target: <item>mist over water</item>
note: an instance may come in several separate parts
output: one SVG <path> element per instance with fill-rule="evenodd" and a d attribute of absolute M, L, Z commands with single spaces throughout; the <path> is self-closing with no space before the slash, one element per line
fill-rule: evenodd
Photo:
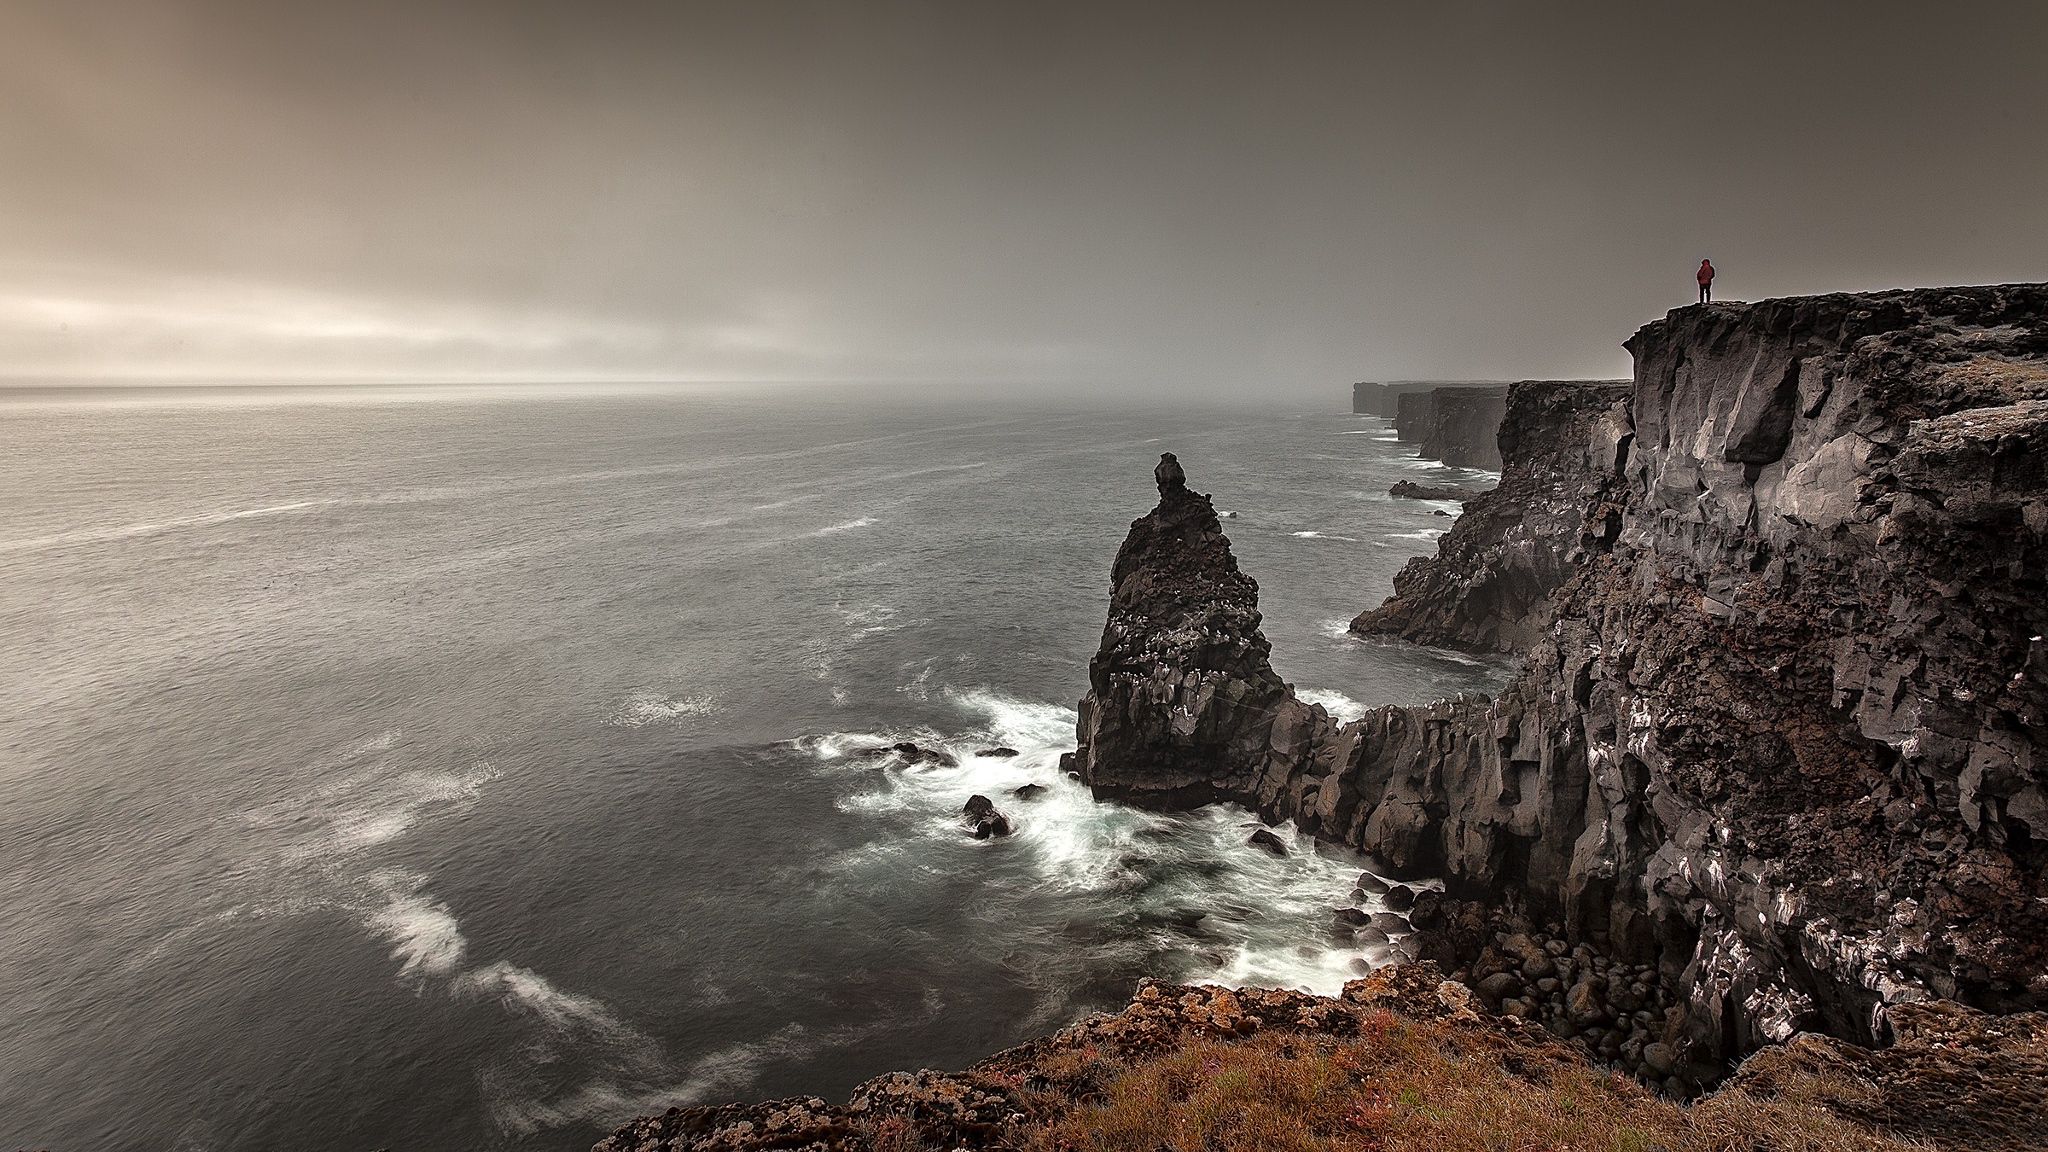
<path fill-rule="evenodd" d="M 1125 998 L 1138 975 L 1334 989 L 1371 959 L 1324 932 L 1362 864 L 1294 837 L 1284 860 L 1244 846 L 1252 817 L 1227 808 L 1164 816 L 1096 802 L 1058 771 L 1106 606 L 1108 566 L 1129 522 L 1152 506 L 1151 464 L 1171 449 L 1222 509 L 1241 563 L 1258 579 L 1278 670 L 1335 714 L 1495 686 L 1501 671 L 1468 658 L 1354 640 L 1342 630 L 1447 525 L 1446 506 L 1387 498 L 1395 479 L 1472 480 L 1413 458 L 1375 419 L 1338 414 L 941 404 L 865 395 L 451 391 L 0 397 L 0 637 L 0 844 L 0 1141 L 65 1148 L 581 1148 L 632 1113 L 736 1094 L 834 1095 L 893 1068 L 958 1065 Z M 1002 841 L 968 839 L 957 814 L 974 793 L 993 796 L 1018 829 Z M 863 750 L 904 739 L 949 751 L 958 765 L 910 764 Z"/>

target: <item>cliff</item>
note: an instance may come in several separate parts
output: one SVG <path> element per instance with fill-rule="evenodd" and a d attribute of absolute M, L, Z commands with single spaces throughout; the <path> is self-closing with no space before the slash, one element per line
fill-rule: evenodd
<path fill-rule="evenodd" d="M 1073 767 L 1102 794 L 1170 806 L 1224 798 L 1445 880 L 1453 895 L 1513 901 L 1601 951 L 1654 963 L 1684 996 L 1678 1049 L 1698 1070 L 1807 1030 L 1869 1044 L 1891 1038 L 1899 1005 L 1945 997 L 1999 1013 L 2048 1003 L 2048 755 L 2048 644 L 2048 285 L 1829 296 L 1679 309 L 1627 341 L 1637 365 L 1625 419 L 1607 400 L 1551 390 L 1562 427 L 1517 429 L 1510 471 L 1551 474 L 1553 496 L 1586 495 L 1578 516 L 1540 507 L 1535 514 L 1569 539 L 1570 572 L 1532 613 L 1518 594 L 1468 604 L 1456 573 L 1527 571 L 1480 558 L 1439 557 L 1444 579 L 1399 597 L 1417 632 L 1480 647 L 1528 637 L 1523 671 L 1499 698 L 1382 709 L 1342 727 L 1277 686 L 1256 628 L 1256 589 L 1205 521 L 1198 561 L 1174 550 L 1155 510 L 1119 557 L 1109 629 L 1092 671 Z M 1153 601 L 1151 568 L 1208 572 L 1231 596 L 1228 616 L 1206 618 L 1199 603 Z M 1166 643 L 1152 633 L 1158 620 L 1204 620 L 1199 642 Z M 1497 540 L 1480 518 L 1456 548 L 1510 550 L 1506 517 Z"/>
<path fill-rule="evenodd" d="M 1419 444 L 1421 456 L 1453 466 L 1497 470 L 1502 464 L 1495 438 L 1501 424 L 1506 393 L 1505 386 L 1459 385 L 1400 392 L 1394 396 L 1394 424 L 1398 439 Z"/>
<path fill-rule="evenodd" d="M 1424 964 L 1388 967 L 1347 985 L 1340 997 L 1143 983 L 1125 1010 L 1093 1017 L 957 1072 L 889 1073 L 859 1086 L 845 1105 L 813 1097 L 680 1109 L 630 1122 L 598 1144 L 593 1152 L 890 1152 L 942 1148 L 1147 1152 L 1170 1148 L 1257 1152 L 1278 1148 L 1497 1148 L 1663 1148 L 1677 1152 L 1721 1152 L 1733 1148 L 1890 1152 L 2032 1152 L 2048 1140 L 2048 1112 L 2040 1086 L 2048 1069 L 2048 1016 L 1993 1018 L 1952 1005 L 1907 1007 L 1898 1045 L 1876 1054 L 1810 1038 L 1754 1063 L 1720 1091 L 1688 1107 L 1674 1106 L 1625 1079 L 1603 1074 L 1538 1027 L 1477 1013 L 1470 991 Z"/>
<path fill-rule="evenodd" d="M 1527 650 L 1549 627 L 1549 601 L 1589 549 L 1610 543 L 1605 534 L 1618 524 L 1618 463 L 1633 437 L 1627 408 L 1632 388 L 1625 382 L 1524 381 L 1508 386 L 1498 436 L 1499 454 L 1505 463 L 1498 486 L 1469 500 L 1434 556 L 1415 558 L 1394 578 L 1395 595 L 1379 608 L 1361 614 L 1350 627 L 1360 635 L 1391 635 L 1423 644 L 1469 651 L 1510 653 Z"/>

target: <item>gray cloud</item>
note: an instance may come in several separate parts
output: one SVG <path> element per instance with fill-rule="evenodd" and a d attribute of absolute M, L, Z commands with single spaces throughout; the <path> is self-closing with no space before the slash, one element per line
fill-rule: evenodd
<path fill-rule="evenodd" d="M 1119 386 L 1223 394 L 1327 394 L 1352 378 L 1610 375 L 1627 368 L 1617 343 L 1637 324 L 1691 298 L 1690 268 L 1712 254 L 1728 297 L 2044 276 L 2048 114 L 2038 87 L 2048 11 L 2033 5 L 1553 5 L 790 3 L 333 3 L 13 0 L 0 18 L 0 374 L 263 377 L 878 379 Z"/>

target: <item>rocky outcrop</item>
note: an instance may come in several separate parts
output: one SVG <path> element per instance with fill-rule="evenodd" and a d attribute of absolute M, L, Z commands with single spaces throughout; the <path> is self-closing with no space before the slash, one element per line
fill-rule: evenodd
<path fill-rule="evenodd" d="M 1390 487 L 1388 494 L 1396 498 L 1436 501 L 1451 501 L 1464 502 L 1473 500 L 1484 494 L 1488 490 L 1452 485 L 1424 485 L 1403 479 Z"/>
<path fill-rule="evenodd" d="M 1817 297 L 1679 309 L 1628 341 L 1637 367 L 1627 413 L 1558 393 L 1559 412 L 1612 423 L 1556 449 L 1582 454 L 1585 505 L 1542 512 L 1566 531 L 1566 576 L 1536 614 L 1485 623 L 1520 598 L 1466 604 L 1458 574 L 1508 570 L 1480 556 L 1443 563 L 1436 634 L 1476 646 L 1524 637 L 1525 667 L 1500 698 L 1378 710 L 1347 726 L 1297 702 L 1271 672 L 1250 578 L 1238 572 L 1204 498 L 1163 498 L 1119 553 L 1109 628 L 1084 702 L 1075 769 L 1101 793 L 1168 806 L 1228 798 L 1407 868 L 1441 874 L 1452 894 L 1515 900 L 1609 955 L 1659 967 L 1685 997 L 1676 1059 L 1719 1061 L 1810 1030 L 1868 1044 L 1893 1037 L 1898 1006 L 1941 997 L 1998 1013 L 2048 1004 L 2048 503 L 2048 284 Z M 1484 552 L 1483 514 L 1459 544 Z"/>
<path fill-rule="evenodd" d="M 1467 651 L 1507 653 L 1525 651 L 1549 628 L 1549 598 L 1572 576 L 1588 548 L 1609 545 L 1606 534 L 1619 529 L 1621 464 L 1633 438 L 1628 408 L 1632 388 L 1625 382 L 1525 381 L 1510 385 L 1499 433 L 1502 479 L 1495 488 L 1470 500 L 1434 555 L 1412 559 L 1394 579 L 1395 595 L 1380 607 L 1360 615 L 1350 626 L 1359 634 L 1396 636 L 1418 643 Z"/>

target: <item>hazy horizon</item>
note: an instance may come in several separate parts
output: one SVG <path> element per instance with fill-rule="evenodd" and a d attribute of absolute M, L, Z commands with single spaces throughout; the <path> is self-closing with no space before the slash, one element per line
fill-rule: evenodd
<path fill-rule="evenodd" d="M 1691 268 L 1711 255 L 1725 299 L 2048 278 L 2037 62 L 2048 48 L 2048 9 L 2007 5 L 1639 6 L 1080 5 L 371 3 L 348 6 L 173 0 L 76 5 L 26 0 L 0 10 L 0 241 L 0 383 L 877 382 L 924 387 L 1310 401 L 1362 380 L 1624 377 L 1623 338 L 1691 297 Z"/>

